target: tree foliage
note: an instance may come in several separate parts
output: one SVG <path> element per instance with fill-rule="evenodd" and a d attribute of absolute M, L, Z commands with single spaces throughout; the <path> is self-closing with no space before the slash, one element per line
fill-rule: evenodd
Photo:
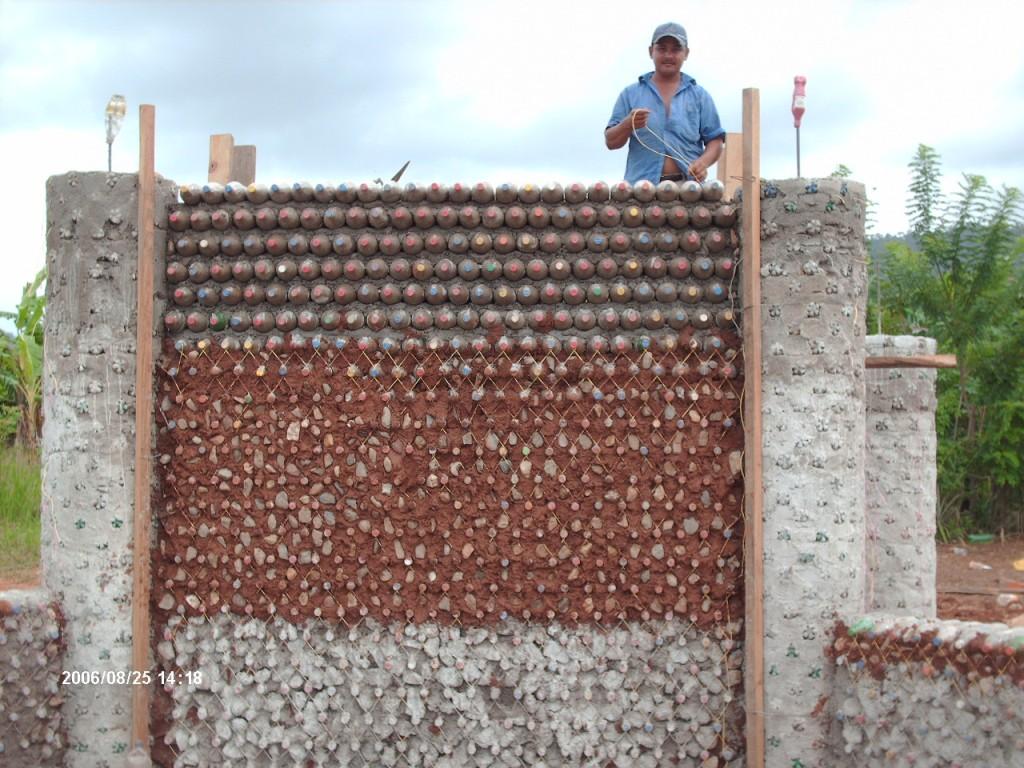
<path fill-rule="evenodd" d="M 940 351 L 957 355 L 956 371 L 939 371 L 937 408 L 940 527 L 957 533 L 969 528 L 1021 528 L 1024 521 L 1024 285 L 1021 192 L 1013 187 L 996 190 L 980 175 L 964 174 L 955 195 L 943 194 L 940 157 L 932 148 L 921 145 L 910 165 L 912 176 L 907 211 L 913 234 L 912 242 L 890 243 L 879 308 L 885 333 L 921 333 L 936 337 Z"/>
<path fill-rule="evenodd" d="M 25 285 L 20 303 L 14 312 L 0 311 L 0 318 L 13 321 L 15 334 L 0 333 L 0 426 L 6 430 L 5 438 L 13 431 L 17 442 L 29 449 L 37 449 L 41 427 L 41 390 L 43 359 L 43 322 L 45 310 L 45 296 L 39 295 L 39 290 L 46 278 L 45 268 L 37 274 L 34 280 Z"/>

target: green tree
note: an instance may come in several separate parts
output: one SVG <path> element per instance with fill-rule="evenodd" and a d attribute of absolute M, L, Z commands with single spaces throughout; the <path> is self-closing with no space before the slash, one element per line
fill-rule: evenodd
<path fill-rule="evenodd" d="M 829 176 L 830 178 L 843 179 L 851 178 L 853 173 L 851 168 L 842 163 L 839 163 Z"/>
<path fill-rule="evenodd" d="M 943 195 L 940 156 L 931 148 L 921 144 L 910 166 L 912 178 L 907 209 L 914 242 L 890 244 L 882 290 L 883 320 L 887 333 L 925 333 L 936 338 L 941 352 L 953 352 L 957 358 L 957 370 L 939 372 L 937 412 L 940 526 L 960 532 L 968 527 L 1021 526 L 1021 503 L 1024 496 L 1024 314 L 1022 307 L 1022 282 L 1021 192 L 1013 187 L 994 190 L 982 176 L 965 174 L 954 196 Z"/>
<path fill-rule="evenodd" d="M 8 413 L 16 413 L 16 442 L 34 451 L 38 445 L 41 427 L 41 392 L 43 351 L 43 321 L 45 310 L 45 296 L 38 295 L 40 288 L 46 280 L 46 272 L 43 268 L 24 289 L 21 300 L 15 312 L 0 312 L 0 318 L 12 321 L 15 327 L 14 335 L 0 334 L 0 400 Z"/>

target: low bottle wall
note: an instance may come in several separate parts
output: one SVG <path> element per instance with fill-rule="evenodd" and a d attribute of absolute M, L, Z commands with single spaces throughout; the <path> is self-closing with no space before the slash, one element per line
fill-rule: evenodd
<path fill-rule="evenodd" d="M 851 624 L 838 624 L 830 648 L 836 671 L 830 706 L 834 766 L 861 768 L 877 766 L 928 766 L 1006 768 L 1017 767 L 1024 752 L 1024 628 L 1011 629 L 1003 625 L 870 615 Z"/>
<path fill-rule="evenodd" d="M 64 692 L 62 677 L 64 654 L 63 620 L 59 608 L 49 600 L 41 590 L 12 590 L 0 593 L 0 763 L 7 768 L 49 768 L 63 765 L 66 746 Z"/>

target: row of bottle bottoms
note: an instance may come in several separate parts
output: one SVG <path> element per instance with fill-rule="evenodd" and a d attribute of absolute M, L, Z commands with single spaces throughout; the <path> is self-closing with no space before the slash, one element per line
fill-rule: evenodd
<path fill-rule="evenodd" d="M 322 257 L 330 255 L 347 256 L 351 255 L 370 256 L 378 253 L 388 256 L 430 254 L 487 254 L 492 252 L 504 255 L 515 253 L 573 254 L 582 252 L 627 254 L 631 252 L 648 253 L 655 251 L 667 254 L 679 251 L 692 254 L 701 251 L 720 253 L 736 246 L 732 234 L 715 229 L 700 233 L 690 229 L 679 234 L 669 231 L 662 231 L 653 236 L 645 231 L 634 233 L 617 232 L 610 235 L 592 233 L 586 237 L 576 231 L 563 237 L 551 232 L 539 238 L 524 234 L 517 238 L 504 234 L 493 237 L 482 232 L 468 237 L 458 232 L 447 237 L 435 233 L 422 238 L 418 233 L 402 236 L 367 233 L 354 237 L 344 234 L 334 236 L 294 234 L 247 235 L 242 238 L 234 234 L 197 236 L 186 235 L 168 240 L 167 253 L 187 258 L 197 255 L 211 257 L 220 254 L 231 256 L 269 254 L 273 256 L 313 254 Z"/>
<path fill-rule="evenodd" d="M 593 310 L 540 309 L 507 311 L 464 309 L 457 311 L 450 309 L 343 311 L 329 309 L 319 312 L 310 309 L 249 312 L 242 310 L 204 312 L 200 310 L 170 310 L 164 316 L 164 326 L 169 333 L 216 331 L 245 332 L 251 330 L 261 333 L 286 332 L 297 329 L 308 332 L 323 330 L 417 331 L 462 329 L 494 331 L 530 329 L 536 331 L 617 331 L 706 329 L 716 325 L 721 329 L 735 330 L 737 314 L 730 307 L 716 312 L 700 308 L 686 309 L 677 307 L 665 310 L 655 308 L 642 311 L 634 308 Z"/>
<path fill-rule="evenodd" d="M 642 261 L 633 257 L 620 263 L 609 257 L 594 261 L 586 258 L 545 260 L 535 259 L 525 262 L 519 259 L 510 259 L 503 262 L 493 259 L 484 260 L 482 264 L 472 259 L 463 259 L 458 264 L 447 258 L 438 261 L 372 258 L 368 261 L 352 258 L 343 262 L 333 257 L 321 260 L 309 258 L 303 260 L 259 258 L 253 261 L 241 259 L 230 262 L 216 258 L 209 262 L 195 260 L 187 265 L 179 261 L 168 262 L 165 273 L 169 282 L 175 284 L 189 280 L 194 283 L 260 280 L 265 282 L 276 279 L 288 282 L 297 278 L 307 281 L 320 280 L 381 281 L 386 279 L 423 282 L 433 279 L 447 282 L 459 279 L 470 281 L 568 280 L 661 278 L 705 280 L 714 276 L 730 280 L 735 272 L 735 261 L 728 257 L 714 259 L 705 256 L 691 260 L 685 257 L 666 259 L 655 256 Z"/>
<path fill-rule="evenodd" d="M 466 203 L 533 204 L 539 202 L 551 204 L 616 201 L 659 202 L 719 202 L 724 197 L 725 187 L 719 180 L 709 180 L 702 184 L 692 180 L 683 182 L 665 181 L 656 184 L 645 180 L 633 185 L 625 181 L 609 184 L 599 181 L 589 185 L 576 182 L 565 185 L 558 183 L 517 185 L 506 183 L 493 186 L 485 182 L 446 185 L 435 182 L 427 185 L 412 183 L 404 185 L 370 183 L 311 184 L 307 182 L 296 182 L 292 184 L 241 184 L 237 182 L 182 185 L 179 190 L 181 201 L 187 205 L 238 203 L 244 202 L 259 204 L 269 201 L 281 204 L 290 202 L 351 203 L 396 202 Z"/>
<path fill-rule="evenodd" d="M 216 347 L 230 351 L 251 351 L 265 348 L 269 351 L 312 350 L 323 354 L 323 361 L 334 362 L 335 352 L 354 351 L 373 355 L 380 359 L 385 355 L 404 353 L 419 357 L 450 353 L 464 359 L 493 352 L 506 353 L 521 352 L 528 356 L 519 361 L 506 357 L 490 361 L 502 366 L 536 365 L 539 361 L 536 354 L 588 352 L 616 356 L 634 352 L 642 353 L 643 368 L 670 361 L 657 357 L 661 353 L 680 355 L 684 364 L 694 355 L 698 356 L 694 362 L 712 362 L 716 355 L 727 361 L 735 361 L 740 352 L 735 339 L 730 342 L 715 330 L 701 330 L 696 332 L 678 333 L 613 335 L 591 334 L 584 336 L 523 333 L 512 335 L 502 335 L 496 339 L 484 335 L 434 334 L 427 338 L 416 335 L 331 334 L 291 332 L 286 338 L 274 333 L 268 336 L 240 336 L 227 334 L 219 337 L 201 336 L 197 338 L 181 337 L 174 341 L 174 348 L 192 357 Z M 735 332 L 737 319 L 729 310 L 724 310 L 715 318 L 719 328 Z M 615 376 L 617 367 L 615 357 L 610 357 L 599 363 L 606 376 Z M 594 374 L 593 361 L 581 360 L 578 374 L 588 377 Z M 641 367 L 631 360 L 626 368 L 631 375 L 639 373 Z M 556 374 L 565 363 L 555 363 Z"/>
<path fill-rule="evenodd" d="M 572 283 L 561 285 L 551 282 L 536 285 L 499 285 L 493 288 L 485 284 L 466 285 L 461 283 L 446 286 L 438 283 L 399 285 L 389 282 L 380 286 L 367 282 L 357 285 L 344 283 L 333 286 L 321 283 L 310 287 L 273 282 L 265 286 L 258 283 L 193 287 L 179 284 L 171 293 L 171 299 L 178 306 L 198 305 L 213 307 L 223 303 L 229 305 L 243 303 L 254 306 L 266 303 L 273 305 L 291 304 L 295 305 L 336 303 L 342 305 L 354 303 L 371 304 L 489 305 L 509 306 L 515 303 L 524 306 L 562 304 L 573 306 L 582 304 L 633 303 L 644 304 L 654 302 L 669 304 L 679 301 L 690 304 L 702 302 L 721 303 L 729 298 L 729 288 L 716 280 L 702 285 L 665 281 L 655 286 L 645 282 L 583 285 Z"/>
<path fill-rule="evenodd" d="M 299 209 L 292 206 L 224 209 L 172 209 L 168 215 L 168 228 L 176 232 L 193 231 L 197 232 L 258 229 L 266 231 L 277 229 L 382 229 L 390 227 L 399 230 L 441 228 L 487 229 L 494 230 L 504 227 L 516 230 L 524 228 L 543 229 L 550 227 L 564 230 L 574 227 L 582 229 L 623 227 L 632 228 L 640 227 L 684 229 L 688 227 L 703 229 L 713 225 L 728 229 L 737 222 L 737 209 L 730 205 L 723 205 L 714 210 L 702 205 L 691 208 L 680 205 L 665 207 L 660 205 L 619 207 L 612 205 L 597 207 L 584 205 L 574 210 L 564 206 L 554 207 L 534 206 L 530 208 L 489 206 L 481 209 L 471 204 L 460 208 L 420 206 L 412 209 L 402 206 L 394 208 L 353 206 L 345 208 L 332 206 L 323 210 L 313 207 Z"/>

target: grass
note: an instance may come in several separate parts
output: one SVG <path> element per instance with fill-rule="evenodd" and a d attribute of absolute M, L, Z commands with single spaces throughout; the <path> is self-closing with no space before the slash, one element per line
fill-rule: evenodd
<path fill-rule="evenodd" d="M 0 580 L 16 581 L 33 578 L 39 563 L 40 553 L 40 511 L 41 489 L 39 456 L 16 448 L 0 445 Z"/>

